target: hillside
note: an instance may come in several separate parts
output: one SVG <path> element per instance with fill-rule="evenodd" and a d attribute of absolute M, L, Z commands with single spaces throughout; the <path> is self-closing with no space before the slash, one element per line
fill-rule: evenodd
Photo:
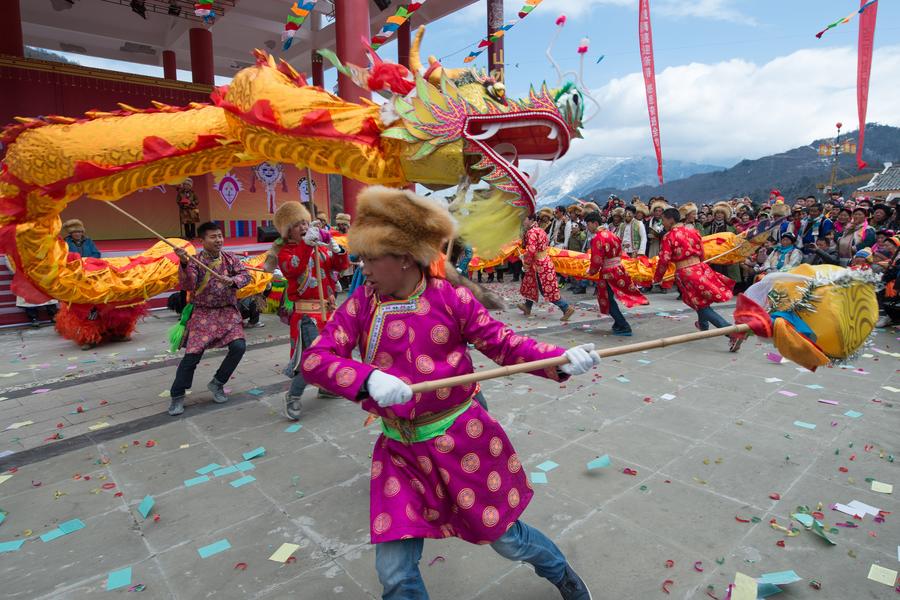
<path fill-rule="evenodd" d="M 815 140 L 809 145 L 753 160 L 744 160 L 728 169 L 694 175 L 678 180 L 668 168 L 668 161 L 663 163 L 668 181 L 663 186 L 643 185 L 627 187 L 611 186 L 599 186 L 578 197 L 604 202 L 611 192 L 625 198 L 635 195 L 645 198 L 661 195 L 677 203 L 692 201 L 705 203 L 735 196 L 749 196 L 756 202 L 767 200 L 770 189 L 777 188 L 789 199 L 817 192 L 815 184 L 829 181 L 832 159 L 818 157 L 817 150 L 819 144 L 831 140 Z M 869 123 L 866 130 L 866 144 L 863 155 L 869 166 L 864 172 L 857 172 L 854 155 L 841 155 L 839 162 L 839 178 L 881 171 L 885 162 L 900 162 L 900 128 Z M 841 139 L 857 139 L 857 130 L 843 135 Z M 845 192 L 865 184 L 858 183 L 846 186 Z"/>

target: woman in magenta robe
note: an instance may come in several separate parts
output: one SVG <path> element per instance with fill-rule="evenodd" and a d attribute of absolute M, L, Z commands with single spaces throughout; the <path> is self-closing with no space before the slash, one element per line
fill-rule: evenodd
<path fill-rule="evenodd" d="M 589 600 L 590 593 L 556 546 L 540 532 L 518 520 L 533 495 L 522 463 L 500 424 L 473 399 L 479 386 L 471 384 L 412 394 L 411 384 L 474 372 L 467 343 L 501 364 L 513 364 L 566 354 L 571 363 L 532 373 L 559 381 L 589 371 L 599 360 L 592 346 L 566 350 L 518 335 L 491 316 L 470 291 L 430 275 L 427 267 L 438 254 L 447 236 L 453 236 L 453 223 L 445 209 L 407 191 L 371 188 L 360 194 L 356 218 L 349 235 L 350 251 L 362 257 L 366 281 L 336 312 L 318 340 L 304 352 L 301 364 L 305 378 L 312 384 L 359 403 L 363 409 L 381 417 L 383 435 L 376 441 L 371 468 L 371 539 L 376 546 L 376 566 L 386 599 L 428 598 L 418 568 L 424 539 L 454 536 L 475 544 L 489 544 L 503 556 L 533 564 L 537 573 L 551 581 L 566 599 Z M 362 362 L 350 357 L 357 348 Z"/>

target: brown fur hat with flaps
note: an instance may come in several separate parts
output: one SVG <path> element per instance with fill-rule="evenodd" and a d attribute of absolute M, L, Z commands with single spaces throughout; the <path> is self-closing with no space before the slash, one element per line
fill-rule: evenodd
<path fill-rule="evenodd" d="M 78 219 L 69 219 L 62 224 L 61 232 L 60 233 L 61 237 L 66 238 L 70 234 L 75 231 L 80 231 L 83 233 L 85 232 L 85 228 L 83 222 Z"/>
<path fill-rule="evenodd" d="M 680 215 L 682 219 L 686 218 L 690 213 L 698 213 L 698 208 L 696 204 L 692 202 L 690 202 L 683 205 L 678 208 Z"/>
<path fill-rule="evenodd" d="M 713 205 L 712 212 L 714 216 L 716 212 L 721 212 L 725 215 L 724 219 L 727 221 L 731 219 L 733 214 L 733 210 L 730 204 L 726 202 L 718 202 Z"/>
<path fill-rule="evenodd" d="M 406 190 L 389 188 L 381 186 L 371 186 L 359 193 L 355 220 L 348 234 L 348 243 L 351 253 L 369 257 L 409 254 L 420 265 L 427 266 L 440 254 L 448 238 L 456 237 L 456 226 L 448 211 L 433 201 Z"/>
<path fill-rule="evenodd" d="M 297 223 L 302 221 L 311 222 L 311 216 L 309 212 L 303 205 L 296 201 L 288 201 L 279 206 L 274 216 L 274 225 L 281 237 L 286 238 L 290 228 Z"/>
<path fill-rule="evenodd" d="M 787 204 L 783 202 L 778 202 L 773 205 L 771 209 L 771 214 L 772 218 L 776 218 L 785 217 L 791 215 L 791 207 Z"/>

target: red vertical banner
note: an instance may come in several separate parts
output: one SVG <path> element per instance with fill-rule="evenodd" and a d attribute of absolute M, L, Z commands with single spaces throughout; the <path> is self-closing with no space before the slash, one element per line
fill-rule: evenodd
<path fill-rule="evenodd" d="M 657 159 L 658 167 L 657 172 L 660 184 L 663 184 L 663 172 L 658 109 L 651 25 L 649 0 L 640 0 L 639 11 L 639 33 L 640 53 L 652 139 Z"/>
<path fill-rule="evenodd" d="M 857 92 L 859 127 L 856 161 L 859 170 L 864 169 L 868 164 L 862 159 L 863 153 L 866 119 L 868 95 L 870 79 L 878 3 L 876 2 L 864 10 L 859 17 Z M 861 0 L 861 8 L 866 4 L 867 0 Z"/>

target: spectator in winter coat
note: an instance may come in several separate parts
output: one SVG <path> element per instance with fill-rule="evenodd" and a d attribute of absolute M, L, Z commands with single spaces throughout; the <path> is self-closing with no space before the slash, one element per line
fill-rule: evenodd
<path fill-rule="evenodd" d="M 84 224 L 79 219 L 70 219 L 63 224 L 61 234 L 68 245 L 69 251 L 80 255 L 84 258 L 100 258 L 101 254 L 94 243 L 92 239 L 86 236 Z"/>

